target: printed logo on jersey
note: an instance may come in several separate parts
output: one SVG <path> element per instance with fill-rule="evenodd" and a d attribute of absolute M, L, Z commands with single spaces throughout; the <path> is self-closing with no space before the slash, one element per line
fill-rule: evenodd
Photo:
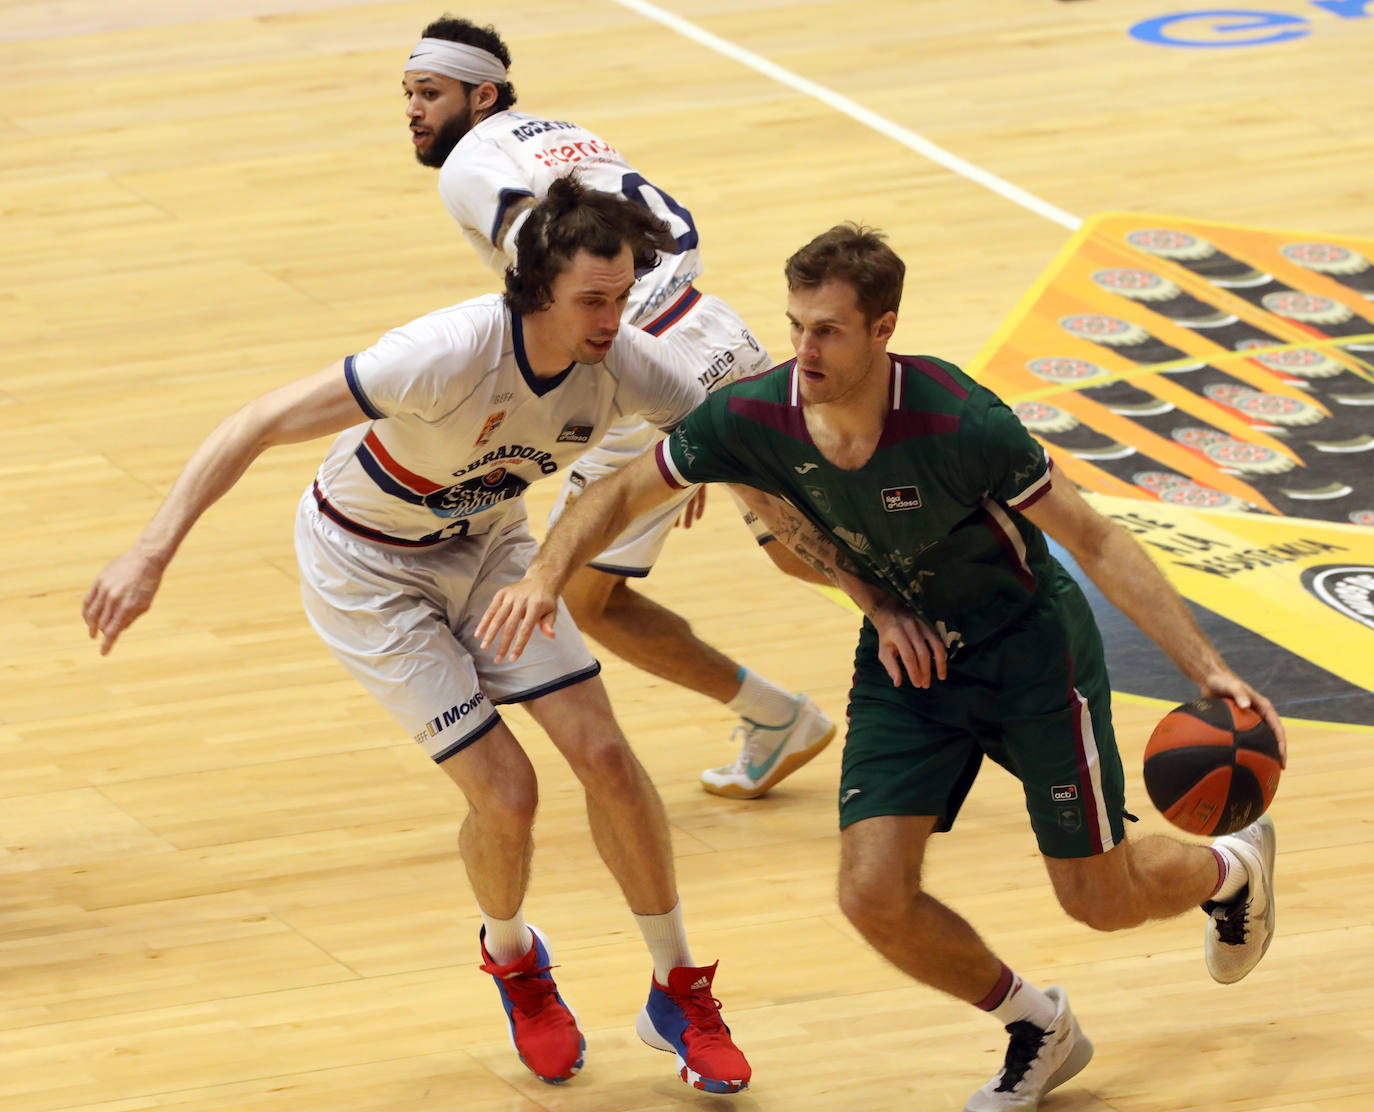
<path fill-rule="evenodd" d="M 507 413 L 503 410 L 489 415 L 482 429 L 474 443 L 475 447 L 484 446 L 492 435 L 504 420 Z"/>
<path fill-rule="evenodd" d="M 1353 620 L 1374 628 L 1374 567 L 1355 565 L 1326 565 L 1306 569 L 1302 576 L 1303 583 L 1312 594 L 1334 610 Z"/>
<path fill-rule="evenodd" d="M 427 722 L 422 730 L 413 735 L 415 741 L 422 744 L 437 736 L 450 726 L 455 724 L 471 713 L 475 712 L 485 701 L 485 695 L 479 691 L 469 700 L 454 706 Z"/>
<path fill-rule="evenodd" d="M 831 512 L 831 507 L 829 502 L 827 493 L 821 488 L 817 487 L 806 487 L 806 494 L 816 508 L 823 514 L 827 514 Z"/>
<path fill-rule="evenodd" d="M 586 477 L 577 471 L 573 470 L 568 473 L 568 479 L 571 485 L 575 486 L 581 489 L 585 489 L 587 482 Z"/>
<path fill-rule="evenodd" d="M 565 425 L 556 438 L 556 443 L 576 443 L 585 444 L 589 442 L 592 434 L 593 426 L 589 424 L 581 424 L 570 422 Z"/>
<path fill-rule="evenodd" d="M 1060 827 L 1067 832 L 1076 834 L 1083 826 L 1083 817 L 1081 808 L 1076 806 L 1059 806 L 1057 810 L 1057 820 Z"/>
<path fill-rule="evenodd" d="M 1069 802 L 1078 800 L 1079 796 L 1077 785 L 1058 785 L 1051 788 L 1051 797 L 1054 802 L 1061 803 Z"/>
<path fill-rule="evenodd" d="M 727 350 L 716 355 L 706 369 L 698 375 L 699 382 L 709 390 L 717 384 L 730 380 L 736 371 L 736 358 L 733 352 Z"/>
<path fill-rule="evenodd" d="M 820 465 L 814 462 L 808 462 L 801 466 L 794 466 L 794 470 L 800 475 L 804 475 L 813 470 L 818 469 Z"/>
<path fill-rule="evenodd" d="M 493 449 L 464 467 L 452 473 L 454 477 L 460 477 L 499 463 L 512 463 L 518 461 L 527 461 L 536 465 L 544 475 L 550 474 L 558 469 L 558 464 L 549 453 L 538 448 L 519 444 L 509 444 Z"/>
<path fill-rule="evenodd" d="M 913 485 L 882 489 L 881 496 L 884 510 L 888 512 L 896 512 L 919 508 L 922 504 L 918 488 Z"/>
<path fill-rule="evenodd" d="M 534 158 L 546 167 L 556 169 L 586 161 L 609 161 L 618 157 L 615 149 L 601 140 L 582 141 L 554 146 L 531 152 Z M 523 128 L 514 133 L 518 137 Z"/>
<path fill-rule="evenodd" d="M 522 495 L 528 486 L 528 481 L 502 467 L 497 467 L 482 476 L 471 478 L 425 497 L 424 504 L 438 516 L 457 518 L 467 517 Z"/>

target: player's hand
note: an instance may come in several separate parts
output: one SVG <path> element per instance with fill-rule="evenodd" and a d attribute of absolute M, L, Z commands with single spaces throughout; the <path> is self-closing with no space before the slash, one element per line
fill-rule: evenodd
<path fill-rule="evenodd" d="M 684 505 L 677 519 L 676 526 L 685 529 L 690 528 L 695 521 L 699 521 L 704 516 L 707 487 L 703 484 L 697 488 Z"/>
<path fill-rule="evenodd" d="M 1286 768 L 1287 747 L 1285 731 L 1281 720 L 1272 703 L 1228 669 L 1218 669 L 1205 677 L 1199 684 L 1201 692 L 1204 696 L 1216 698 L 1228 696 L 1241 708 L 1251 708 L 1258 712 L 1269 726 L 1277 739 L 1281 766 Z"/>
<path fill-rule="evenodd" d="M 903 669 L 915 687 L 929 688 L 933 675 L 942 680 L 946 678 L 947 654 L 943 641 L 931 626 L 895 598 L 888 596 L 879 602 L 868 615 L 879 636 L 879 658 L 895 687 L 901 686 Z"/>
<path fill-rule="evenodd" d="M 474 631 L 484 652 L 496 644 L 494 662 L 519 659 L 536 626 L 545 636 L 553 638 L 558 595 L 537 579 L 528 576 L 518 582 L 497 591 Z"/>
<path fill-rule="evenodd" d="M 108 564 L 95 580 L 83 601 L 82 612 L 91 640 L 103 635 L 100 651 L 102 656 L 108 654 L 120 634 L 136 619 L 150 608 L 161 581 L 165 563 L 135 549 L 131 549 Z"/>

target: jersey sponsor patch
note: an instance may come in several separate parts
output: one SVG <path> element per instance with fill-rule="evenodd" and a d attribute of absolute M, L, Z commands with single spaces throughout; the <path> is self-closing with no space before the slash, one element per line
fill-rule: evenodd
<path fill-rule="evenodd" d="M 467 517 L 505 501 L 521 496 L 529 485 L 528 481 L 502 467 L 497 467 L 481 476 L 468 479 L 426 496 L 422 502 L 437 516 L 453 518 Z"/>
<path fill-rule="evenodd" d="M 504 420 L 506 413 L 502 410 L 488 416 L 481 431 L 474 443 L 474 447 L 484 446 L 492 435 Z"/>
<path fill-rule="evenodd" d="M 414 740 L 423 744 L 431 738 L 436 737 L 451 725 L 455 724 L 471 713 L 476 711 L 485 701 L 485 695 L 479 690 L 468 700 L 454 706 L 427 722 L 422 730 L 414 734 Z"/>
<path fill-rule="evenodd" d="M 1057 785 L 1051 787 L 1051 796 L 1053 801 L 1060 803 L 1075 801 L 1079 798 L 1078 789 L 1076 785 Z"/>
<path fill-rule="evenodd" d="M 919 508 L 922 504 L 919 491 L 915 485 L 882 489 L 881 494 L 883 508 L 888 512 L 895 512 Z"/>
<path fill-rule="evenodd" d="M 579 443 L 584 444 L 590 441 L 593 426 L 589 424 L 570 422 L 565 425 L 556 438 L 557 443 Z"/>

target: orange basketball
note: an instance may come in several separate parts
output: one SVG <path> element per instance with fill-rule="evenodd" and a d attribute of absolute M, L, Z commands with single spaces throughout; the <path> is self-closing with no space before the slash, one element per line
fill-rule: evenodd
<path fill-rule="evenodd" d="M 1272 802 L 1281 774 L 1279 747 L 1273 731 L 1256 711 L 1238 707 L 1230 698 L 1198 698 L 1175 708 L 1162 719 L 1149 738 L 1144 757 L 1144 782 L 1151 801 L 1167 820 L 1189 833 L 1212 836 L 1232 833 L 1257 820 Z"/>

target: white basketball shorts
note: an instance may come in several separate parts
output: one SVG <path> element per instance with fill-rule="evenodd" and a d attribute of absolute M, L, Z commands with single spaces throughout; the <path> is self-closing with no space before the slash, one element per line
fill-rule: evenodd
<path fill-rule="evenodd" d="M 736 312 L 724 300 L 689 289 L 680 300 L 644 328 L 669 344 L 709 389 L 741 377 L 746 377 L 773 368 L 773 361 Z M 687 501 L 700 489 L 693 485 L 634 521 L 605 549 L 588 563 L 597 570 L 628 577 L 647 577 Z M 588 484 L 617 470 L 648 450 L 663 436 L 657 428 L 636 417 L 613 425 L 599 443 L 575 461 L 564 476 L 562 488 L 548 519 L 550 527 Z M 760 543 L 772 538 L 765 526 L 736 499 L 739 510 Z"/>
<path fill-rule="evenodd" d="M 596 675 L 600 670 L 560 599 L 552 640 L 535 631 L 519 660 L 497 664 L 478 644 L 472 633 L 496 590 L 520 579 L 537 550 L 521 508 L 507 525 L 483 534 L 445 540 L 429 548 L 405 549 L 358 538 L 321 514 L 309 489 L 298 506 L 295 535 L 302 596 L 307 617 L 330 651 L 437 763 L 482 737 L 499 719 L 496 705 L 527 701 Z"/>

